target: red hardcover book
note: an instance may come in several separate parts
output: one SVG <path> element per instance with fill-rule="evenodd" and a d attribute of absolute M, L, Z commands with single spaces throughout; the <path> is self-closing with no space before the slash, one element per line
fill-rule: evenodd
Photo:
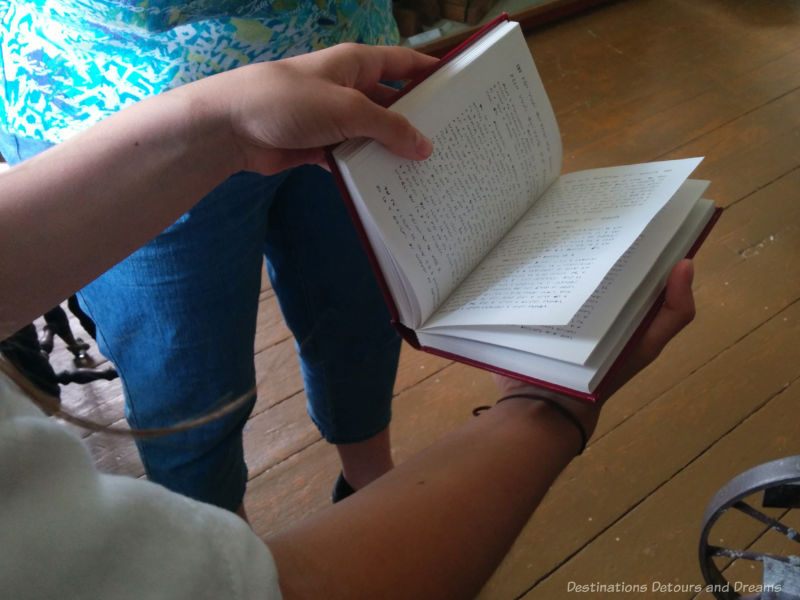
<path fill-rule="evenodd" d="M 679 258 L 694 255 L 721 212 L 702 196 L 709 183 L 688 178 L 701 159 L 692 158 L 561 173 L 562 146 L 554 114 L 518 24 L 503 15 L 443 58 L 429 74 L 405 88 L 391 104 L 434 142 L 434 153 L 427 161 L 415 162 L 397 158 L 374 140 L 349 140 L 329 150 L 330 164 L 377 275 L 395 325 L 403 338 L 416 348 L 593 401 L 602 400 L 607 382 L 661 304 L 666 277 Z"/>

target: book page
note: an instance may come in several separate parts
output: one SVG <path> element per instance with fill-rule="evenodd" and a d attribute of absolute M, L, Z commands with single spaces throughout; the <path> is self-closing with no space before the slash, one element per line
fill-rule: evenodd
<path fill-rule="evenodd" d="M 433 141 L 434 153 L 424 162 L 400 160 L 376 142 L 341 149 L 339 165 L 373 247 L 380 240 L 403 273 L 419 303 L 421 318 L 411 321 L 401 308 L 401 319 L 408 326 L 417 328 L 469 273 L 558 176 L 561 163 L 561 145 L 555 117 L 518 25 L 508 23 L 488 50 L 471 57 L 469 64 L 446 65 L 393 105 Z"/>
<path fill-rule="evenodd" d="M 469 277 L 443 304 L 425 326 L 474 325 L 488 324 L 507 325 L 566 325 L 592 294 L 614 265 L 682 184 L 701 159 L 696 158 L 590 170 L 562 176 L 527 213 Z"/>
<path fill-rule="evenodd" d="M 428 331 L 499 345 L 578 364 L 584 364 L 609 330 L 630 298 L 635 292 L 676 234 L 708 186 L 708 181 L 688 180 L 651 222 L 645 230 L 615 264 L 594 292 L 567 324 L 562 326 L 505 326 L 432 328 Z"/>
<path fill-rule="evenodd" d="M 714 215 L 715 208 L 712 201 L 701 199 L 693 207 L 688 217 L 649 273 L 623 309 L 625 320 L 618 319 L 585 363 L 567 362 L 553 358 L 546 352 L 542 354 L 528 352 L 492 343 L 481 343 L 471 339 L 449 336 L 445 328 L 434 333 L 422 332 L 417 336 L 424 349 L 435 348 L 465 359 L 476 361 L 491 369 L 533 378 L 540 381 L 545 386 L 553 384 L 581 392 L 592 392 L 607 373 L 657 298 L 673 265 L 689 251 Z"/>

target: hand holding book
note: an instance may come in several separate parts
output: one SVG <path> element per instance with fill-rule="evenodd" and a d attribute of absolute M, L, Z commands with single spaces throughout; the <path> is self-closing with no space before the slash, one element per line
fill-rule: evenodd
<path fill-rule="evenodd" d="M 668 279 L 663 303 L 646 329 L 631 348 L 630 352 L 608 384 L 607 393 L 610 396 L 636 375 L 640 371 L 655 360 L 671 339 L 693 320 L 695 313 L 694 301 L 691 287 L 693 276 L 693 263 L 688 259 L 683 259 L 674 267 Z M 600 404 L 590 404 L 575 400 L 572 396 L 536 386 L 525 381 L 502 375 L 495 375 L 495 380 L 501 397 L 519 394 L 543 395 L 557 402 L 575 416 L 582 425 L 585 436 L 590 437 L 595 427 L 601 408 Z"/>
<path fill-rule="evenodd" d="M 687 179 L 702 159 L 693 158 L 593 169 L 561 175 L 562 147 L 555 116 L 518 25 L 507 20 L 493 23 L 478 39 L 457 52 L 392 105 L 434 143 L 434 154 L 424 163 L 398 159 L 376 142 L 351 139 L 333 150 L 330 161 L 376 269 L 398 330 L 414 347 L 592 401 L 608 395 L 619 362 L 652 316 L 672 265 L 695 251 L 719 215 L 712 202 L 701 198 L 709 182 Z"/>

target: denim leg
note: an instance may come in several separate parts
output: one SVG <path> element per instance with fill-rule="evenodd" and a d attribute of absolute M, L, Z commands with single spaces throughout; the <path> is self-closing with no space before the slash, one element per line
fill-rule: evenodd
<path fill-rule="evenodd" d="M 133 426 L 141 428 L 165 426 L 201 415 L 250 390 L 254 384 L 252 348 L 260 275 L 261 251 L 267 254 L 269 273 L 286 319 L 295 336 L 312 419 L 331 443 L 361 442 L 385 428 L 391 419 L 391 398 L 400 345 L 366 257 L 330 175 L 318 167 L 303 167 L 272 179 L 244 173 L 229 180 L 155 240 L 90 284 L 79 294 L 83 306 L 98 325 L 98 343 L 102 352 L 116 364 L 126 396 L 126 412 Z M 242 502 L 247 472 L 242 454 L 241 430 L 251 406 L 245 406 L 236 414 L 183 434 L 139 442 L 139 450 L 149 478 L 186 495 L 234 510 Z M 0 134 L 0 152 L 12 165 L 47 148 L 50 144 Z M 267 222 L 268 207 L 277 186 L 278 191 Z"/>
<path fill-rule="evenodd" d="M 20 137 L 0 130 L 0 154 L 9 165 L 14 165 L 45 150 L 53 145 L 48 142 Z"/>
<path fill-rule="evenodd" d="M 280 177 L 266 178 L 251 174 L 239 174 L 226 181 L 154 240 L 87 286 L 80 294 L 81 303 L 98 326 L 98 346 L 119 370 L 126 398 L 126 416 L 133 427 L 146 428 L 167 426 L 203 415 L 251 391 L 255 383 L 253 351 L 267 205 Z M 252 407 L 253 398 L 244 408 L 208 424 L 185 432 L 136 442 L 149 479 L 182 494 L 234 510 L 242 503 L 247 475 L 240 434 Z"/>
<path fill-rule="evenodd" d="M 270 211 L 265 251 L 268 271 L 285 319 L 295 336 L 308 402 L 309 414 L 327 441 L 334 443 L 360 442 L 371 437 L 387 427 L 391 418 L 391 400 L 401 341 L 391 325 L 389 313 L 359 239 L 330 173 L 316 166 L 305 166 L 293 170 L 281 185 Z"/>
<path fill-rule="evenodd" d="M 200 416 L 250 392 L 254 387 L 253 345 L 260 281 L 264 234 L 269 203 L 283 176 L 267 178 L 252 174 L 238 174 L 220 186 L 162 234 L 79 292 L 81 304 L 97 325 L 98 347 L 117 366 L 126 398 L 126 416 L 133 427 L 148 428 L 168 426 Z M 149 479 L 185 495 L 235 511 L 243 499 L 247 473 L 243 455 L 241 433 L 254 401 L 253 397 L 244 407 L 209 424 L 182 433 L 136 442 Z M 0 132 L 0 153 L 12 165 L 47 149 L 51 144 Z"/>

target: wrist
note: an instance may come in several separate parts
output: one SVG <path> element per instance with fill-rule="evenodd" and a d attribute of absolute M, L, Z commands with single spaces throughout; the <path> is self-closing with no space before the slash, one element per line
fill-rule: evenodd
<path fill-rule="evenodd" d="M 185 85 L 170 92 L 180 104 L 179 108 L 187 117 L 185 123 L 188 152 L 192 154 L 199 165 L 208 165 L 221 181 L 232 175 L 246 169 L 246 158 L 242 148 L 238 142 L 231 119 L 232 110 L 228 90 L 221 79 L 225 79 L 224 75 L 217 75 Z"/>
<path fill-rule="evenodd" d="M 520 396 L 520 400 L 531 402 L 538 398 L 542 399 L 541 404 L 554 404 L 570 414 L 577 422 L 572 427 L 580 426 L 588 441 L 596 427 L 600 412 L 600 405 L 576 399 L 570 396 L 521 382 L 509 380 L 506 382 L 498 382 L 500 390 L 500 398 L 504 399 L 513 396 Z M 556 411 L 560 410 L 551 406 L 550 410 Z M 562 418 L 569 420 L 567 416 L 562 414 Z"/>
<path fill-rule="evenodd" d="M 510 423 L 522 429 L 527 437 L 535 439 L 541 452 L 545 447 L 551 460 L 561 456 L 564 465 L 582 452 L 583 446 L 582 428 L 576 427 L 575 423 L 568 419 L 551 405 L 540 401 L 536 401 L 523 397 L 510 397 L 496 403 L 485 415 L 481 414 L 478 420 L 495 418 L 499 423 Z"/>

